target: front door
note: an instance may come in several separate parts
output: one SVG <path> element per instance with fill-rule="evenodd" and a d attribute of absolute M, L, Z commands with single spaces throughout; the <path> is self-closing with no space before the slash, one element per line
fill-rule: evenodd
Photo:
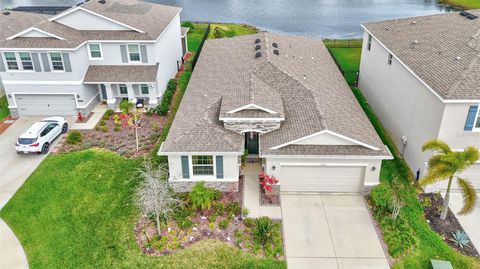
<path fill-rule="evenodd" d="M 246 133 L 245 134 L 245 150 L 246 148 L 248 150 L 248 154 L 254 155 L 258 155 L 259 153 L 258 144 L 259 138 L 258 133 L 254 132 L 248 132 Z"/>
<path fill-rule="evenodd" d="M 103 101 L 107 100 L 108 99 L 106 91 L 106 88 L 104 84 L 100 84 L 101 92 L 101 97 Z"/>

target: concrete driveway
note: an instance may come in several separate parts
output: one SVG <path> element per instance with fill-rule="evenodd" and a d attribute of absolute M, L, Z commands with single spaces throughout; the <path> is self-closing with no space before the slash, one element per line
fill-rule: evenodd
<path fill-rule="evenodd" d="M 311 268 L 334 269 L 388 269 L 389 266 L 362 196 L 300 194 L 281 194 L 281 201 L 285 248 L 288 268 L 293 269 L 299 268 L 306 269 Z"/>

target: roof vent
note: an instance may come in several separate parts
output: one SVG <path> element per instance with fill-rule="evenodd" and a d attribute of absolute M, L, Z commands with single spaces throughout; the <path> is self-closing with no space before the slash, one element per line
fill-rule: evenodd
<path fill-rule="evenodd" d="M 98 2 L 101 4 L 105 4 L 106 2 L 106 0 L 99 0 Z"/>
<path fill-rule="evenodd" d="M 4 11 L 6 12 L 1 13 L 6 16 L 10 15 L 10 12 L 8 11 Z"/>
<path fill-rule="evenodd" d="M 255 42 L 255 44 L 257 44 L 261 42 L 261 40 L 260 39 L 256 39 Z"/>
<path fill-rule="evenodd" d="M 261 52 L 256 52 L 255 57 L 256 58 L 260 58 L 262 56 Z"/>
<path fill-rule="evenodd" d="M 413 19 L 412 24 L 416 24 L 416 21 L 414 20 Z"/>
<path fill-rule="evenodd" d="M 461 11 L 459 14 L 464 17 L 469 18 L 467 19 L 473 20 L 478 18 L 478 16 L 477 16 L 465 11 Z"/>
<path fill-rule="evenodd" d="M 272 46 L 276 48 L 278 48 L 278 44 L 276 43 L 272 43 Z"/>
<path fill-rule="evenodd" d="M 461 58 L 462 57 L 458 56 L 455 58 L 457 61 L 461 60 Z"/>
<path fill-rule="evenodd" d="M 279 55 L 279 50 L 275 49 L 274 51 L 273 49 L 273 53 L 276 55 Z"/>
<path fill-rule="evenodd" d="M 259 44 L 258 43 L 255 47 L 255 50 L 257 50 L 261 49 L 261 45 Z"/>

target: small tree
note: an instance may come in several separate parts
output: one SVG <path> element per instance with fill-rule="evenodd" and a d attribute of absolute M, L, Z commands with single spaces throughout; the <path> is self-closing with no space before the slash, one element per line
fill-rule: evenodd
<path fill-rule="evenodd" d="M 120 116 L 120 119 L 123 127 L 131 127 L 134 129 L 135 133 L 136 150 L 138 153 L 139 147 L 138 129 L 140 128 L 140 123 L 142 115 L 141 111 L 135 108 L 130 114 L 124 112 L 127 111 L 131 111 L 128 109 L 122 110 L 123 112 Z"/>
<path fill-rule="evenodd" d="M 155 218 L 158 235 L 161 236 L 160 220 L 166 218 L 173 211 L 175 207 L 179 205 L 181 201 L 175 197 L 166 179 L 168 175 L 168 170 L 165 164 L 160 165 L 156 168 L 149 162 L 145 161 L 143 169 L 138 169 L 138 174 L 144 180 L 136 187 L 135 202 L 143 215 L 152 216 Z"/>
<path fill-rule="evenodd" d="M 134 107 L 134 103 L 124 99 L 120 102 L 119 107 L 123 114 L 127 114 L 127 116 Z"/>
<path fill-rule="evenodd" d="M 447 215 L 449 204 L 451 186 L 454 178 L 456 178 L 464 199 L 464 204 L 459 214 L 467 214 L 473 211 L 476 200 L 476 191 L 468 180 L 459 176 L 460 173 L 475 163 L 479 158 L 479 149 L 471 146 L 466 148 L 462 151 L 452 151 L 449 145 L 442 141 L 437 139 L 426 142 L 422 147 L 422 151 L 430 150 L 438 152 L 428 160 L 428 170 L 427 175 L 420 180 L 420 185 L 424 186 L 445 180 L 448 180 L 447 190 L 445 195 L 443 207 L 440 219 L 445 220 Z"/>

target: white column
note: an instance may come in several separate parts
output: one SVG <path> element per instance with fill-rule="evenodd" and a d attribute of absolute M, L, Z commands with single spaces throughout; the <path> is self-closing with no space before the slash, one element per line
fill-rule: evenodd
<path fill-rule="evenodd" d="M 128 100 L 133 103 L 136 103 L 137 100 L 136 100 L 134 91 L 133 86 L 132 84 L 126 84 L 128 97 Z"/>
<path fill-rule="evenodd" d="M 111 84 L 104 84 L 105 86 L 107 98 L 107 104 L 110 108 L 114 108 L 116 100 L 113 93 L 112 86 Z"/>
<path fill-rule="evenodd" d="M 155 84 L 149 84 L 149 105 L 156 105 L 158 104 L 157 91 L 157 87 L 156 89 Z"/>

